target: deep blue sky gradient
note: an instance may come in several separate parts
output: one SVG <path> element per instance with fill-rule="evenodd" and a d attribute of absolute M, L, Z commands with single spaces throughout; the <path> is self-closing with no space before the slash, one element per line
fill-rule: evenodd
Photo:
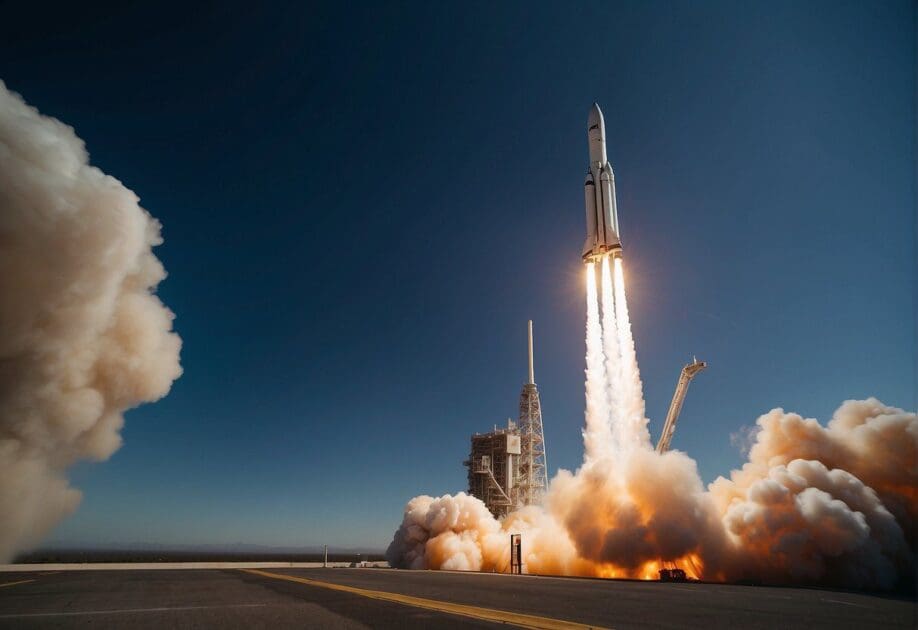
<path fill-rule="evenodd" d="M 5 5 L 0 22 L 0 78 L 42 111 L 76 127 L 97 166 L 125 182 L 162 223 L 165 243 L 156 251 L 170 273 L 159 294 L 176 315 L 185 372 L 164 401 L 128 412 L 123 447 L 107 463 L 78 465 L 72 481 L 86 493 L 82 506 L 52 537 L 58 543 L 105 544 L 131 541 L 385 547 L 410 496 L 464 490 L 468 435 L 514 415 L 525 375 L 525 320 L 536 320 L 536 378 L 542 391 L 550 469 L 577 467 L 582 454 L 584 300 L 579 252 L 584 236 L 582 181 L 587 164 L 586 115 L 594 99 L 602 105 L 617 183 L 631 312 L 653 436 L 658 435 L 680 367 L 695 353 L 711 365 L 692 385 L 674 445 L 695 457 L 706 482 L 742 463 L 729 435 L 777 405 L 824 421 L 843 400 L 874 395 L 891 404 L 915 409 L 915 10 L 912 2 L 732 2 L 410 3 L 272 6 L 230 1 L 197 8 L 144 2 L 50 10 Z"/>

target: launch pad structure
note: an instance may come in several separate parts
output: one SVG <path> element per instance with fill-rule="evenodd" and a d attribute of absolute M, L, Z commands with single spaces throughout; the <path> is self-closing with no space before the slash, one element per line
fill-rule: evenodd
<path fill-rule="evenodd" d="M 519 404 L 519 418 L 517 422 L 508 419 L 507 427 L 499 429 L 495 426 L 493 431 L 484 434 L 476 433 L 471 438 L 470 457 L 464 463 L 468 468 L 469 493 L 482 500 L 495 517 L 501 517 L 524 506 L 539 504 L 547 488 L 547 467 L 540 398 L 534 379 L 532 320 L 528 324 L 529 378 L 522 388 Z"/>
<path fill-rule="evenodd" d="M 693 361 L 682 368 L 661 435 L 655 450 L 659 453 L 664 453 L 670 449 L 677 422 L 682 409 L 689 385 L 694 377 L 707 367 L 707 363 L 693 356 Z"/>
<path fill-rule="evenodd" d="M 521 454 L 521 438 L 519 429 L 513 421 L 508 419 L 507 428 L 495 428 L 492 432 L 481 434 L 475 433 L 471 439 L 471 453 L 465 464 L 468 468 L 469 493 L 482 500 L 491 512 L 497 517 L 503 516 L 518 507 L 518 491 L 516 483 L 519 469 L 519 458 Z"/>

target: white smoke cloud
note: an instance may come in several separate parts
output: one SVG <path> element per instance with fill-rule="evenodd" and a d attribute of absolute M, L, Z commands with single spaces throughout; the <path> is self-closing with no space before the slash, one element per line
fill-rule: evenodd
<path fill-rule="evenodd" d="M 166 274 L 151 249 L 162 242 L 159 223 L 138 205 L 138 197 L 117 180 L 89 164 L 87 149 L 70 126 L 41 114 L 0 82 L 0 562 L 39 542 L 51 527 L 77 507 L 81 494 L 67 484 L 66 469 L 80 459 L 104 460 L 120 447 L 124 410 L 163 397 L 181 372 L 179 362 L 180 338 L 171 330 L 173 315 L 152 292 Z"/>
<path fill-rule="evenodd" d="M 827 425 L 777 408 L 757 419 L 759 429 L 749 453 L 749 461 L 727 479 L 720 477 L 709 488 L 722 514 L 725 528 L 748 559 L 734 568 L 741 576 L 809 583 L 825 583 L 857 587 L 890 588 L 914 566 L 915 551 L 906 541 L 913 541 L 918 512 L 918 415 L 871 400 L 844 402 Z"/>
<path fill-rule="evenodd" d="M 736 448 L 743 456 L 748 456 L 749 452 L 754 444 L 757 432 L 756 428 L 748 425 L 744 425 L 735 431 L 729 434 L 729 438 L 730 444 Z"/>
<path fill-rule="evenodd" d="M 592 264 L 587 271 L 586 427 L 584 464 L 575 472 L 561 470 L 552 481 L 543 506 L 530 506 L 497 521 L 480 501 L 464 494 L 413 498 L 386 554 L 392 566 L 506 571 L 509 563 L 509 533 L 522 533 L 524 567 L 530 573 L 654 579 L 660 567 L 680 566 L 693 576 L 713 580 L 745 580 L 887 589 L 912 576 L 915 564 L 914 536 L 918 519 L 918 415 L 885 405 L 876 399 L 846 401 L 827 425 L 776 409 L 758 418 L 756 431 L 747 433 L 749 461 L 728 479 L 720 477 L 705 489 L 693 460 L 678 450 L 658 455 L 650 444 L 641 385 L 625 300 L 624 281 L 620 259 L 615 264 L 614 288 L 609 286 L 608 264 L 604 264 L 601 319 Z M 621 352 L 610 361 L 603 353 Z"/>

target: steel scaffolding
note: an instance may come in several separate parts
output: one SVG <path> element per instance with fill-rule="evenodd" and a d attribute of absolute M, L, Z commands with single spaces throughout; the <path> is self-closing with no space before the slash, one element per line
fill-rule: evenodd
<path fill-rule="evenodd" d="M 468 468 L 469 493 L 482 500 L 497 518 L 527 505 L 540 504 L 547 487 L 547 468 L 540 399 L 534 380 L 533 357 L 532 324 L 529 320 L 529 378 L 522 390 L 519 407 L 519 422 L 515 424 L 508 419 L 507 429 L 494 427 L 492 432 L 472 435 L 470 456 L 464 463 Z"/>

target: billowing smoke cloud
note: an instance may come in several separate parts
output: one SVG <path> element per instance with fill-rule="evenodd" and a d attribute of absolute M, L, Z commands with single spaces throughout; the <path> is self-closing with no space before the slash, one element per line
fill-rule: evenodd
<path fill-rule="evenodd" d="M 40 541 L 49 529 L 78 506 L 81 494 L 67 484 L 66 469 L 80 459 L 104 460 L 119 448 L 124 410 L 163 397 L 181 372 L 179 362 L 180 338 L 171 331 L 173 315 L 152 292 L 166 274 L 151 249 L 161 242 L 159 223 L 138 205 L 138 197 L 117 180 L 89 165 L 87 149 L 71 127 L 41 114 L 0 82 L 0 562 Z"/>
<path fill-rule="evenodd" d="M 844 402 L 827 425 L 776 409 L 760 417 L 750 443 L 748 462 L 728 479 L 720 477 L 705 489 L 693 460 L 677 450 L 658 455 L 650 443 L 641 384 L 628 317 L 621 260 L 616 259 L 613 282 L 607 260 L 603 262 L 601 311 L 592 264 L 587 271 L 586 400 L 583 465 L 575 472 L 561 470 L 552 481 L 543 506 L 530 506 L 497 521 L 479 500 L 464 494 L 413 498 L 386 554 L 391 564 L 399 567 L 507 571 L 509 564 L 509 533 L 522 533 L 524 566 L 530 573 L 654 579 L 659 568 L 678 566 L 694 577 L 715 580 L 756 580 L 774 583 L 823 584 L 863 588 L 890 588 L 911 577 L 915 564 L 914 538 L 918 521 L 918 415 L 871 400 Z"/>
<path fill-rule="evenodd" d="M 728 480 L 720 477 L 710 487 L 729 536 L 746 552 L 746 560 L 735 568 L 744 577 L 763 577 L 773 580 L 789 578 L 796 582 L 832 583 L 857 587 L 891 587 L 900 575 L 908 575 L 914 565 L 915 549 L 910 549 L 907 541 L 914 541 L 918 485 L 918 415 L 884 405 L 874 398 L 862 401 L 845 401 L 825 428 L 817 421 L 775 409 L 757 419 L 759 430 L 749 454 L 749 461 Z"/>

